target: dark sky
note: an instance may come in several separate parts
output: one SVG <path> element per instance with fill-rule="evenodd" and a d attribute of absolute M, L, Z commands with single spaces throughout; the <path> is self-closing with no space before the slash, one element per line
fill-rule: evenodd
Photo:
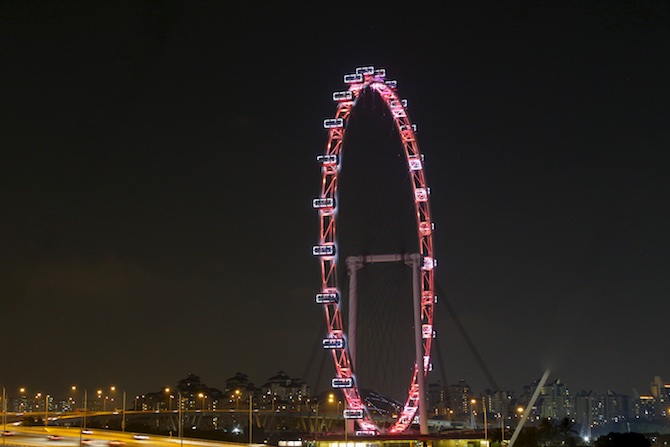
<path fill-rule="evenodd" d="M 259 386 L 278 370 L 315 381 L 320 362 L 311 354 L 323 333 L 322 311 L 312 302 L 319 285 L 318 264 L 309 252 L 318 239 L 318 221 L 310 201 L 318 195 L 320 175 L 314 156 L 324 151 L 327 136 L 320 123 L 335 112 L 330 93 L 344 88 L 341 76 L 364 64 L 382 67 L 399 82 L 399 94 L 409 99 L 411 118 L 420 125 L 419 144 L 424 154 L 436 228 L 437 280 L 500 387 L 518 391 L 548 368 L 572 390 L 646 391 L 654 374 L 669 378 L 667 300 L 670 289 L 670 182 L 668 174 L 670 139 L 670 5 L 661 1 L 470 2 L 378 3 L 282 4 L 289 2 L 0 1 L 0 313 L 3 340 L 0 383 L 11 391 L 19 386 L 58 395 L 74 384 L 92 389 L 115 385 L 132 393 L 156 390 L 194 372 L 210 385 L 223 388 L 226 379 L 240 370 Z M 437 306 L 436 327 L 445 367 L 430 380 L 464 378 L 479 392 L 490 385 L 444 307 Z"/>

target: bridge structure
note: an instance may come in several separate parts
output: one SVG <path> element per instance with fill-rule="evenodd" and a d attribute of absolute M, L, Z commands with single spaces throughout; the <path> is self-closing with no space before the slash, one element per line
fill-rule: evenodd
<path fill-rule="evenodd" d="M 237 437 L 240 442 L 252 441 L 263 442 L 268 440 L 253 435 L 254 431 L 261 436 L 269 436 L 276 433 L 289 433 L 298 434 L 307 439 L 335 435 L 343 432 L 345 419 L 341 412 L 333 411 L 316 412 L 314 408 L 307 408 L 303 411 L 289 410 L 260 410 L 254 408 L 251 413 L 247 410 L 192 410 L 180 412 L 176 410 L 148 411 L 90 411 L 86 413 L 79 411 L 57 413 L 51 412 L 7 413 L 6 418 L 7 426 L 11 428 L 16 424 L 26 425 L 26 421 L 31 421 L 28 426 L 50 428 L 56 427 L 89 430 L 99 429 L 133 433 L 154 433 L 177 438 L 181 434 L 187 437 L 199 437 L 206 433 L 228 433 L 232 438 Z M 463 428 L 457 423 L 437 419 L 428 421 L 431 431 L 438 432 L 446 429 Z M 42 422 L 46 415 L 47 423 Z M 385 421 L 390 424 L 392 419 Z M 179 433 L 182 426 L 184 431 Z"/>

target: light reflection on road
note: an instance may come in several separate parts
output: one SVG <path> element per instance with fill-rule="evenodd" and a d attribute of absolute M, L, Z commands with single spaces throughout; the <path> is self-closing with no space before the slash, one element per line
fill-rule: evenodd
<path fill-rule="evenodd" d="M 248 444 L 243 444 L 198 440 L 187 438 L 181 440 L 177 437 L 168 437 L 151 435 L 145 440 L 135 440 L 132 433 L 126 433 L 103 430 L 96 430 L 89 434 L 85 434 L 80 437 L 76 429 L 62 429 L 58 428 L 40 429 L 25 427 L 11 427 L 15 435 L 0 438 L 0 447 L 4 440 L 6 447 L 21 446 L 40 446 L 65 447 L 80 446 L 80 439 L 82 442 L 81 446 L 105 447 L 118 444 L 109 441 L 120 441 L 124 447 L 182 447 L 197 447 L 248 446 Z M 48 435 L 62 435 L 62 439 L 50 440 Z"/>

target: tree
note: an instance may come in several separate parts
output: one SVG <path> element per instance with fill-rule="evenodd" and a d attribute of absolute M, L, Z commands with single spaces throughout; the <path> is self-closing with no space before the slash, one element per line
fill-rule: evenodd
<path fill-rule="evenodd" d="M 543 418 L 539 423 L 538 432 L 538 437 L 540 442 L 544 445 L 550 445 L 554 439 L 556 433 L 556 429 L 551 420 L 547 418 Z"/>
<path fill-rule="evenodd" d="M 601 436 L 595 441 L 594 447 L 650 447 L 651 443 L 644 435 L 632 432 L 624 433 L 616 433 L 612 432 L 605 436 Z"/>
<path fill-rule="evenodd" d="M 570 419 L 566 417 L 559 422 L 557 429 L 558 432 L 561 436 L 563 443 L 568 446 L 575 445 L 576 441 L 572 435 L 577 433 L 573 428 L 574 422 Z"/>
<path fill-rule="evenodd" d="M 538 440 L 538 429 L 535 427 L 523 427 L 515 443 L 515 447 L 538 447 L 540 444 Z"/>

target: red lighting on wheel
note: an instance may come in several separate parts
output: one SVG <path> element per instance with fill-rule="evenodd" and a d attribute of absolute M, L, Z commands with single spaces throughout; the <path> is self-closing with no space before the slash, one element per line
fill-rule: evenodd
<path fill-rule="evenodd" d="M 318 211 L 320 226 L 319 240 L 312 250 L 313 254 L 318 257 L 321 268 L 321 293 L 316 294 L 316 302 L 323 307 L 327 326 L 327 338 L 323 339 L 323 347 L 332 353 L 337 376 L 332 383 L 333 387 L 342 389 L 346 404 L 345 418 L 356 420 L 361 435 L 377 434 L 381 431 L 370 417 L 353 376 L 351 361 L 344 337 L 344 328 L 338 284 L 338 269 L 335 247 L 337 243 L 335 206 L 339 179 L 339 162 L 343 148 L 347 122 L 361 92 L 370 91 L 380 95 L 393 119 L 403 145 L 412 186 L 418 238 L 418 250 L 423 260 L 419 274 L 421 287 L 421 329 L 423 356 L 423 365 L 415 364 L 407 398 L 402 411 L 391 427 L 385 430 L 391 433 L 402 433 L 410 426 L 418 409 L 419 395 L 418 375 L 426 375 L 431 368 L 430 355 L 434 335 L 433 316 L 436 299 L 434 292 L 434 269 L 437 264 L 433 251 L 433 225 L 429 203 L 430 191 L 426 183 L 424 161 L 416 139 L 417 126 L 411 122 L 407 110 L 407 101 L 396 96 L 397 81 L 385 79 L 387 71 L 370 66 L 357 67 L 354 73 L 345 74 L 343 80 L 349 90 L 332 93 L 332 99 L 337 103 L 334 117 L 323 120 L 323 125 L 328 131 L 328 140 L 325 152 L 316 158 L 321 167 L 321 189 L 318 199 L 314 199 L 313 205 Z"/>

